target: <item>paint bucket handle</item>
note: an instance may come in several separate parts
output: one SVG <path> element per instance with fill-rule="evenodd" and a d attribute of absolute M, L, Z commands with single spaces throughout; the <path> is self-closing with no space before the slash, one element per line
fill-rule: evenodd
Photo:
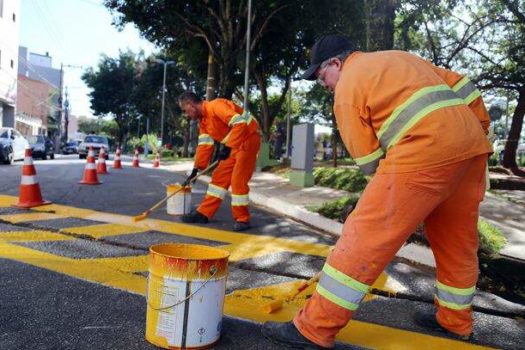
<path fill-rule="evenodd" d="M 149 302 L 148 297 L 149 293 L 146 294 L 147 304 L 150 308 L 156 311 L 163 311 L 169 309 L 170 309 L 183 303 L 194 296 L 197 293 L 208 283 L 217 272 L 218 271 L 217 267 L 214 265 L 212 266 L 211 266 L 209 271 L 210 275 L 199 288 L 183 299 L 179 301 L 178 301 L 174 304 L 168 306 L 157 308 L 153 307 Z"/>

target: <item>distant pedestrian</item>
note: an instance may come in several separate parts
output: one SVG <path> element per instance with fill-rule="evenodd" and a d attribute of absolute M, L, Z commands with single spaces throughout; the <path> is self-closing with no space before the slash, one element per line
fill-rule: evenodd
<path fill-rule="evenodd" d="M 232 101 L 220 98 L 210 101 L 203 101 L 195 94 L 191 92 L 181 94 L 178 101 L 181 109 L 185 112 L 189 119 L 199 121 L 199 135 L 193 171 L 186 181 L 187 182 L 209 165 L 214 149 L 214 141 L 220 142 L 220 148 L 218 154 L 219 164 L 214 171 L 204 199 L 196 210 L 189 214 L 182 217 L 182 221 L 188 223 L 207 223 L 214 216 L 231 185 L 232 204 L 232 212 L 235 222 L 233 231 L 242 231 L 250 228 L 249 197 L 249 182 L 255 169 L 257 156 L 260 146 L 260 128 L 254 117 L 247 113 Z"/>
<path fill-rule="evenodd" d="M 334 93 L 334 110 L 341 137 L 351 155 L 365 174 L 376 174 L 369 183 L 354 210 L 346 220 L 341 237 L 327 260 L 315 292 L 291 323 L 265 323 L 262 334 L 288 347 L 309 348 L 313 346 L 333 347 L 336 334 L 348 323 L 371 286 L 404 243 L 422 221 L 436 260 L 436 314 L 418 314 L 415 321 L 421 326 L 465 339 L 472 334 L 472 305 L 478 274 L 478 235 L 477 230 L 478 208 L 485 191 L 485 168 L 492 149 L 486 137 L 490 121 L 479 91 L 467 77 L 438 67 L 414 55 L 401 51 L 359 52 L 344 36 L 328 35 L 317 41 L 311 50 L 311 66 L 304 74 L 303 79 L 315 80 Z"/>

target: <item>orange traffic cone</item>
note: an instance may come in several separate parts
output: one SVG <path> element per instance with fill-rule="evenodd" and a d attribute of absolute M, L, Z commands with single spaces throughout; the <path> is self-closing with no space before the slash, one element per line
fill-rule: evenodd
<path fill-rule="evenodd" d="M 156 155 L 155 159 L 153 163 L 153 168 L 158 168 L 160 165 L 160 158 L 159 153 L 156 153 Z"/>
<path fill-rule="evenodd" d="M 136 149 L 132 160 L 132 167 L 140 167 L 139 162 L 139 153 L 138 149 Z"/>
<path fill-rule="evenodd" d="M 51 202 L 43 200 L 41 194 L 40 187 L 36 179 L 36 171 L 33 162 L 31 148 L 26 148 L 24 162 L 22 169 L 21 183 L 19 189 L 19 201 L 14 205 L 15 207 L 28 209 L 33 207 L 51 204 Z"/>
<path fill-rule="evenodd" d="M 90 149 L 88 153 L 87 160 L 82 181 L 78 182 L 81 184 L 92 185 L 97 185 L 102 183 L 98 180 L 98 177 L 96 169 L 96 168 L 93 148 L 91 146 Z"/>
<path fill-rule="evenodd" d="M 101 147 L 100 149 L 98 162 L 97 163 L 97 173 L 100 174 L 109 174 L 109 172 L 107 170 L 105 159 L 106 155 L 104 147 Z"/>
<path fill-rule="evenodd" d="M 113 166 L 114 169 L 122 169 L 121 160 L 120 155 L 121 157 L 121 152 L 119 146 L 116 151 L 116 153 Z"/>

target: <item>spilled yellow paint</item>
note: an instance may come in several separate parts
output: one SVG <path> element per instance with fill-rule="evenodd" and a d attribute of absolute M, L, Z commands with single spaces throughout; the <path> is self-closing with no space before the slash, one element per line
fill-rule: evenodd
<path fill-rule="evenodd" d="M 108 236 L 115 236 L 127 234 L 138 233 L 144 232 L 145 230 L 137 227 L 115 224 L 99 224 L 95 225 L 78 227 L 73 227 L 62 229 L 61 231 L 74 234 L 90 236 L 91 237 L 97 239 Z"/>
<path fill-rule="evenodd" d="M 34 230 L 32 231 L 12 231 L 4 232 L 0 233 L 0 241 L 15 241 L 19 242 L 28 241 L 36 241 L 34 242 L 43 241 L 58 241 L 69 240 L 73 238 L 67 236 L 51 232 L 38 230 Z"/>
<path fill-rule="evenodd" d="M 63 216 L 58 215 L 50 213 L 31 212 L 29 213 L 12 214 L 6 215 L 0 215 L 0 219 L 6 221 L 13 223 L 20 223 L 24 222 L 33 221 L 47 220 L 63 218 Z"/>

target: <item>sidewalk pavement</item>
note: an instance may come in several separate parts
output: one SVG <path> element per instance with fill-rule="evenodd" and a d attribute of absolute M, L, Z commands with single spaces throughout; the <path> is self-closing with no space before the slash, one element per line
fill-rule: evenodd
<path fill-rule="evenodd" d="M 306 188 L 300 188 L 289 184 L 288 180 L 280 176 L 266 172 L 255 172 L 250 183 L 250 201 L 254 204 L 284 215 L 331 234 L 338 236 L 342 233 L 342 224 L 334 220 L 329 219 L 308 210 L 307 208 L 340 198 L 348 194 L 346 191 L 317 186 Z M 494 193 L 487 192 L 485 198 L 480 207 L 480 216 L 501 230 L 507 239 L 507 245 L 502 249 L 501 254 L 520 260 L 525 261 L 525 228 L 523 224 L 525 216 L 525 191 L 512 191 L 512 195 L 506 191 L 494 191 Z M 425 266 L 435 267 L 435 262 L 431 249 L 410 242 L 400 249 L 397 256 Z M 177 172 L 190 172 L 194 163 L 189 161 L 163 167 Z M 210 183 L 210 176 L 201 176 L 199 180 Z"/>

